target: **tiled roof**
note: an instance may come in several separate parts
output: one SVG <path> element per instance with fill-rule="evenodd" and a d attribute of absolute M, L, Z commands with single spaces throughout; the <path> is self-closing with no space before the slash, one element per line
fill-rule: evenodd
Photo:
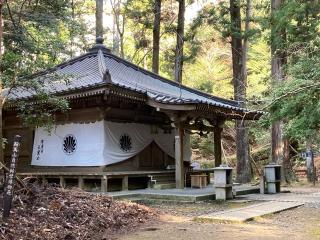
<path fill-rule="evenodd" d="M 241 108 L 238 102 L 224 99 L 210 95 L 169 80 L 131 63 L 112 54 L 102 46 L 98 47 L 96 46 L 87 53 L 69 61 L 59 65 L 52 69 L 33 75 L 32 78 L 54 79 L 50 81 L 47 79 L 45 87 L 48 92 L 54 94 L 61 94 L 76 90 L 84 90 L 91 87 L 104 85 L 106 83 L 145 94 L 149 99 L 159 103 L 172 104 L 205 104 L 221 108 L 244 112 L 249 111 Z M 24 89 L 16 89 L 10 93 L 9 99 L 13 100 L 29 98 L 33 96 L 34 92 Z M 48 78 L 55 75 L 59 76 L 59 79 L 55 77 Z M 255 112 L 261 116 L 261 112 Z"/>

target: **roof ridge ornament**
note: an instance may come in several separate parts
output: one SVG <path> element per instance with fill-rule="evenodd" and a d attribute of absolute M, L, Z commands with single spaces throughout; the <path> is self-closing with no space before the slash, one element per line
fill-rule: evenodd
<path fill-rule="evenodd" d="M 103 53 L 101 49 L 99 49 L 98 52 L 97 56 L 99 72 L 103 81 L 108 82 L 112 82 L 110 73 L 106 65 Z"/>
<path fill-rule="evenodd" d="M 111 50 L 108 48 L 103 44 L 104 40 L 103 37 L 97 37 L 96 40 L 96 42 L 94 46 L 88 50 L 90 52 L 95 53 L 93 52 L 98 52 L 100 50 L 103 52 L 107 53 L 111 53 Z"/>

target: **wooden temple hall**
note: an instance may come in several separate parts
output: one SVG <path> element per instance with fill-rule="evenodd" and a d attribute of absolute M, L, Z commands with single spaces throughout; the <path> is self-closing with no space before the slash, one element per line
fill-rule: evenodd
<path fill-rule="evenodd" d="M 49 93 L 68 100 L 70 108 L 67 113 L 55 113 L 55 125 L 50 133 L 43 128 L 32 129 L 23 127 L 15 109 L 15 102 L 21 100 L 34 101 L 35 93 L 22 88 L 11 91 L 4 110 L 4 134 L 10 147 L 14 134 L 22 135 L 22 144 L 17 169 L 18 175 L 38 177 L 46 182 L 51 182 L 67 186 L 76 186 L 89 191 L 103 191 L 126 190 L 151 187 L 158 188 L 183 188 L 188 185 L 188 178 L 191 173 L 207 173 L 211 170 L 193 170 L 190 166 L 191 155 L 190 144 L 190 135 L 195 133 L 214 132 L 215 166 L 221 165 L 221 132 L 226 120 L 238 119 L 253 120 L 259 118 L 262 113 L 241 108 L 238 102 L 219 98 L 182 85 L 164 78 L 114 55 L 103 44 L 103 38 L 97 38 L 96 44 L 86 53 L 43 72 L 38 73 L 32 78 L 48 79 L 45 87 Z M 68 81 L 59 80 L 49 81 L 52 74 L 68 78 Z M 10 159 L 11 149 L 7 147 L 5 153 L 6 161 Z"/>

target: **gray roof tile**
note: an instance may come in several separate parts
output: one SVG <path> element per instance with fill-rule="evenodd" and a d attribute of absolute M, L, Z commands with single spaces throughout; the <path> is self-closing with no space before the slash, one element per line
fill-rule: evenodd
<path fill-rule="evenodd" d="M 120 58 L 106 51 L 92 51 L 88 53 L 57 66 L 44 72 L 33 75 L 31 78 L 41 78 L 46 79 L 45 89 L 49 93 L 55 94 L 62 93 L 77 89 L 85 89 L 92 86 L 99 85 L 104 83 L 103 74 L 107 69 L 111 76 L 111 83 L 120 87 L 144 93 L 151 99 L 159 103 L 182 104 L 202 103 L 214 106 L 240 111 L 248 111 L 241 108 L 238 102 L 219 98 L 182 85 L 166 79 Z M 14 100 L 32 97 L 34 92 L 21 89 L 16 89 L 10 94 L 9 99 Z M 48 77 L 56 74 L 59 76 L 59 80 Z"/>

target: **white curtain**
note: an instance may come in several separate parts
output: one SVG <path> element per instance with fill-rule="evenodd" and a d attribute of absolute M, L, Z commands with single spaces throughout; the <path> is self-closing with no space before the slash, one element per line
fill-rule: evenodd
<path fill-rule="evenodd" d="M 107 162 L 107 164 L 111 164 L 123 161 L 127 159 L 136 155 L 146 147 L 153 141 L 153 137 L 150 131 L 150 126 L 141 124 L 123 123 L 105 122 L 105 141 L 104 156 Z M 130 140 L 131 144 L 127 149 L 123 150 L 120 145 L 120 139 L 124 136 L 128 136 Z M 168 134 L 168 139 L 170 136 Z"/>
<path fill-rule="evenodd" d="M 32 160 L 32 165 L 45 166 L 101 166 L 105 165 L 105 160 L 103 159 L 104 137 L 103 127 L 104 123 L 102 121 L 88 124 L 73 124 L 59 125 L 54 128 L 50 135 L 44 128 L 37 128 L 35 132 Z M 75 150 L 68 155 L 64 150 L 64 138 L 67 136 L 73 136 L 76 141 Z"/>
<path fill-rule="evenodd" d="M 163 133 L 162 129 L 157 129 L 149 125 L 133 123 L 119 123 L 103 121 L 99 121 L 91 124 L 74 124 L 58 125 L 50 135 L 42 128 L 36 128 L 35 137 L 33 150 L 32 165 L 43 166 L 102 166 L 120 162 L 132 157 L 136 155 L 154 141 L 165 153 L 174 158 L 174 132 L 169 133 Z M 184 137 L 184 160 L 189 161 L 191 156 L 189 134 Z"/>

